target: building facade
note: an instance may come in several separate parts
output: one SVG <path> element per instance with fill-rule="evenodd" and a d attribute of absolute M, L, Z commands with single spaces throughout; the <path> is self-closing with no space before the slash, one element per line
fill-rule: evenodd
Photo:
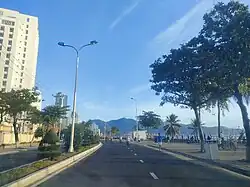
<path fill-rule="evenodd" d="M 63 107 L 68 106 L 68 96 L 62 93 L 63 92 L 58 92 L 58 94 L 57 92 L 55 96 L 54 94 L 55 100 L 55 105 L 58 106 Z M 69 121 L 68 115 L 67 114 L 66 118 L 60 120 L 61 125 L 61 129 L 64 129 L 67 125 L 68 127 Z"/>
<path fill-rule="evenodd" d="M 16 11 L 9 10 L 0 8 L 0 90 L 9 92 L 12 89 L 23 89 L 21 88 L 31 89 L 35 86 L 35 82 L 37 61 L 39 40 L 38 22 L 38 18 L 33 16 L 22 14 Z"/>

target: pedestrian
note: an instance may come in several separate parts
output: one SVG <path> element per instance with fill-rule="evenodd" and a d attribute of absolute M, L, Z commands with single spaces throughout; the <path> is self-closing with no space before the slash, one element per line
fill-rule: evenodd
<path fill-rule="evenodd" d="M 157 141 L 159 148 L 160 151 L 162 147 L 162 136 L 161 138 L 160 133 L 158 133 Z"/>

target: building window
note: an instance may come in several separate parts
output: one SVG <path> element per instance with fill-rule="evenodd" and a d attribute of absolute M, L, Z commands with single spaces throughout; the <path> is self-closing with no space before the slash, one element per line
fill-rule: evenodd
<path fill-rule="evenodd" d="M 25 64 L 25 60 L 22 60 L 22 64 Z"/>
<path fill-rule="evenodd" d="M 25 52 L 23 55 L 23 58 L 27 57 L 26 56 Z"/>
<path fill-rule="evenodd" d="M 9 40 L 8 43 L 8 45 L 12 45 L 12 40 Z"/>
<path fill-rule="evenodd" d="M 23 72 L 21 72 L 21 77 L 23 77 Z"/>
<path fill-rule="evenodd" d="M 11 47 L 7 47 L 7 51 L 11 51 Z"/>
<path fill-rule="evenodd" d="M 10 58 L 10 53 L 7 53 L 6 56 L 6 58 Z"/>
<path fill-rule="evenodd" d="M 0 45 L 0 50 L 2 50 L 2 45 Z"/>
<path fill-rule="evenodd" d="M 24 46 L 27 46 L 27 42 L 23 43 L 26 45 Z"/>
<path fill-rule="evenodd" d="M 22 65 L 21 70 L 24 70 L 24 66 L 23 67 Z"/>
<path fill-rule="evenodd" d="M 4 86 L 6 86 L 7 82 L 5 81 L 3 81 L 2 84 Z"/>
<path fill-rule="evenodd" d="M 30 18 L 27 18 L 27 22 L 31 21 L 30 20 Z"/>
<path fill-rule="evenodd" d="M 19 85 L 19 88 L 22 88 L 22 85 Z"/>
<path fill-rule="evenodd" d="M 28 38 L 28 36 L 25 36 L 25 40 L 29 39 Z"/>
<path fill-rule="evenodd" d="M 29 25 L 26 25 L 26 28 L 29 28 Z"/>
<path fill-rule="evenodd" d="M 22 83 L 23 79 L 20 79 L 20 83 Z"/>
<path fill-rule="evenodd" d="M 9 38 L 13 38 L 13 34 L 9 34 Z"/>
<path fill-rule="evenodd" d="M 2 20 L 2 24 L 6 25 L 10 25 L 14 26 L 15 24 L 15 22 L 7 20 Z"/>
<path fill-rule="evenodd" d="M 14 32 L 14 28 L 10 28 L 10 32 Z"/>
<path fill-rule="evenodd" d="M 28 34 L 28 30 L 26 30 L 26 34 Z"/>
<path fill-rule="evenodd" d="M 2 32 L 0 32 L 0 37 L 3 37 L 4 35 L 4 33 Z"/>
<path fill-rule="evenodd" d="M 6 88 L 3 88 L 1 89 L 3 93 L 4 92 L 6 91 Z"/>
<path fill-rule="evenodd" d="M 0 39 L 0 44 L 4 43 L 3 42 L 3 39 Z"/>
<path fill-rule="evenodd" d="M 1 25 L 0 30 L 4 31 L 5 27 L 3 25 L 2 27 Z"/>
<path fill-rule="evenodd" d="M 8 74 L 4 74 L 4 77 L 2 78 L 7 79 Z"/>
<path fill-rule="evenodd" d="M 24 52 L 26 52 L 26 48 L 24 48 Z"/>
<path fill-rule="evenodd" d="M 4 67 L 4 71 L 7 72 L 8 72 L 8 67 Z"/>
<path fill-rule="evenodd" d="M 11 61 L 7 60 L 5 61 L 5 65 L 9 65 L 9 62 Z"/>

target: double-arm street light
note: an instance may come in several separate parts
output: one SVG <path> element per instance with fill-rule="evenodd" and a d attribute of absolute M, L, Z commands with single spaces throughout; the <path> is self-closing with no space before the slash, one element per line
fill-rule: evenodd
<path fill-rule="evenodd" d="M 75 79 L 74 91 L 73 100 L 73 109 L 72 122 L 71 133 L 70 144 L 68 152 L 73 152 L 74 150 L 73 144 L 74 138 L 74 128 L 75 124 L 76 110 L 76 100 L 77 86 L 78 72 L 78 68 L 80 59 L 79 56 L 79 52 L 85 47 L 97 44 L 97 41 L 90 41 L 90 43 L 83 45 L 79 48 L 77 48 L 71 45 L 66 44 L 63 42 L 58 42 L 58 45 L 64 47 L 68 47 L 74 49 L 76 53 L 76 62 Z"/>
<path fill-rule="evenodd" d="M 136 116 L 136 132 L 137 130 L 136 134 L 136 138 L 138 136 L 139 126 L 139 124 L 137 118 L 137 100 L 135 98 L 131 97 L 131 101 L 132 99 L 135 103 L 135 108 L 136 112 L 135 110 L 136 114 L 135 118 Z"/>

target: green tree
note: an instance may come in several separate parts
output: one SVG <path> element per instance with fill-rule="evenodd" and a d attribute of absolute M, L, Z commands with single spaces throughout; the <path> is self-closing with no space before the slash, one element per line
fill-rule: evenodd
<path fill-rule="evenodd" d="M 93 133 L 90 128 L 90 126 L 92 122 L 90 120 L 86 122 L 83 121 L 80 123 L 75 124 L 74 137 L 74 143 L 73 141 L 74 146 L 74 150 L 76 150 L 77 151 L 80 147 L 82 143 L 82 141 L 84 141 L 83 143 L 85 143 L 87 145 L 91 144 L 91 142 L 93 138 Z M 71 129 L 72 125 L 68 125 L 67 128 L 62 131 L 64 143 L 65 143 L 65 149 L 67 150 L 69 149 L 71 134 Z"/>
<path fill-rule="evenodd" d="M 161 120 L 159 115 L 156 114 L 152 111 L 143 111 L 143 114 L 138 116 L 138 123 L 143 127 L 148 130 L 149 129 L 155 129 L 159 127 L 162 123 L 162 120 Z"/>
<path fill-rule="evenodd" d="M 209 103 L 208 104 L 207 108 L 210 112 L 212 107 L 213 110 L 213 108 L 217 108 L 217 118 L 218 134 L 219 139 L 221 136 L 221 115 L 224 116 L 225 116 L 225 111 L 229 111 L 229 99 L 227 98 L 223 98 L 221 99 L 217 99 L 213 100 Z"/>
<path fill-rule="evenodd" d="M 36 138 L 41 138 L 39 137 L 43 138 L 45 136 L 46 132 L 43 126 L 38 127 L 35 131 L 34 136 Z"/>
<path fill-rule="evenodd" d="M 41 115 L 43 120 L 43 124 L 47 127 L 47 129 L 51 128 L 55 128 L 58 127 L 59 123 L 60 123 L 60 119 L 66 118 L 67 112 L 68 110 L 69 112 L 68 106 L 63 106 L 63 107 L 55 105 L 51 105 L 47 106 L 42 110 Z"/>
<path fill-rule="evenodd" d="M 16 146 L 18 146 L 19 141 L 18 132 L 19 131 L 17 125 L 18 120 L 23 120 L 23 116 L 25 112 L 28 112 L 34 110 L 34 107 L 31 106 L 31 104 L 38 101 L 36 92 L 27 89 L 23 89 L 21 90 L 12 90 L 11 92 L 7 92 L 6 94 L 6 98 L 7 112 L 12 118 L 13 122 L 14 133 L 15 137 Z"/>
<path fill-rule="evenodd" d="M 209 67 L 206 66 L 211 62 L 209 61 L 214 61 L 214 56 L 210 55 L 211 51 L 210 44 L 201 36 L 194 38 L 184 45 L 183 45 L 178 49 L 172 49 L 169 55 L 165 55 L 161 58 L 157 59 L 150 67 L 152 68 L 152 78 L 151 82 L 154 84 L 150 87 L 156 91 L 156 95 L 162 94 L 161 101 L 162 99 L 161 105 L 164 105 L 166 103 L 171 103 L 177 106 L 184 108 L 189 108 L 193 110 L 195 115 L 196 120 L 200 123 L 201 119 L 200 110 L 206 106 L 206 104 L 216 97 L 223 95 L 226 90 L 219 89 L 214 80 L 215 79 L 214 72 L 206 71 Z M 202 129 L 200 124 L 198 128 L 199 132 L 201 145 L 201 151 L 204 152 L 204 139 Z"/>
<path fill-rule="evenodd" d="M 178 118 L 179 117 L 174 114 L 170 114 L 172 115 L 167 116 L 167 118 L 164 125 L 164 128 L 166 135 L 170 136 L 173 139 L 178 133 L 179 135 L 180 126 L 181 128 L 180 121 Z"/>
<path fill-rule="evenodd" d="M 112 128 L 111 126 L 111 133 L 113 136 L 118 134 L 119 133 L 119 129 L 117 127 L 113 126 Z"/>
<path fill-rule="evenodd" d="M 199 134 L 199 126 L 204 126 L 202 125 L 204 125 L 204 123 L 200 123 L 200 125 L 199 125 L 199 121 L 198 123 L 197 119 L 191 119 L 191 122 L 189 127 L 187 128 L 193 130 L 192 133 L 195 137 L 195 140 L 198 140 Z"/>
<path fill-rule="evenodd" d="M 250 130 L 249 119 L 248 115 L 247 108 L 244 102 L 244 98 L 249 99 L 249 92 L 241 93 L 240 86 L 246 82 L 246 79 L 250 77 L 250 52 L 249 48 L 250 44 L 250 32 L 249 27 L 250 17 L 250 13 L 247 5 L 245 5 L 237 1 L 231 1 L 227 4 L 219 3 L 214 6 L 213 10 L 208 13 L 204 15 L 204 25 L 202 30 L 200 34 L 206 38 L 211 46 L 212 52 L 217 58 L 208 66 L 212 67 L 211 70 L 217 73 L 215 78 L 220 81 L 218 81 L 218 85 L 232 91 L 232 95 L 235 99 L 241 111 L 242 120 L 246 135 L 247 140 L 246 159 L 250 161 Z"/>

